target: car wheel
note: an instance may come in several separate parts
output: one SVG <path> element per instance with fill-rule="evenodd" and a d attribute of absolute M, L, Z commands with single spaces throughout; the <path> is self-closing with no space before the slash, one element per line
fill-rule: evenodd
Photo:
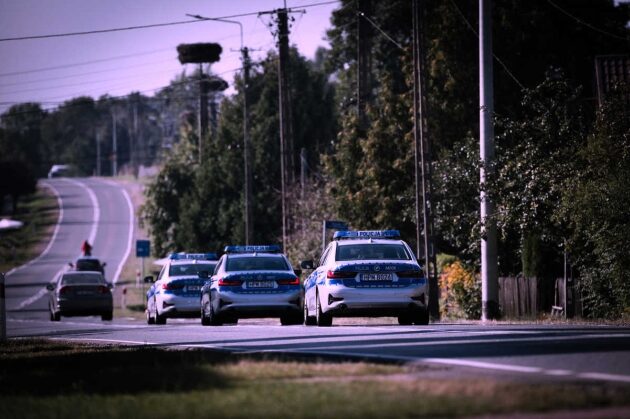
<path fill-rule="evenodd" d="M 214 312 L 211 301 L 208 301 L 208 308 L 207 312 L 209 321 L 209 324 L 213 326 L 221 326 L 223 323 L 220 319 Z"/>
<path fill-rule="evenodd" d="M 211 320 L 209 316 L 206 315 L 206 312 L 208 305 L 207 303 L 203 305 L 201 309 L 201 324 L 204 326 L 210 326 L 211 324 L 210 320 Z"/>
<path fill-rule="evenodd" d="M 155 324 L 155 319 L 152 315 L 151 317 L 151 312 L 148 306 L 147 307 L 146 312 L 147 324 L 151 325 Z"/>
<path fill-rule="evenodd" d="M 160 315 L 157 308 L 157 302 L 158 301 L 154 300 L 154 310 L 155 320 L 155 324 L 160 325 L 165 325 L 167 321 L 167 317 L 164 315 Z"/>
<path fill-rule="evenodd" d="M 324 314 L 322 311 L 319 295 L 317 292 L 316 299 L 316 323 L 318 327 L 328 327 L 332 325 L 332 316 L 329 314 Z"/>
<path fill-rule="evenodd" d="M 405 313 L 398 316 L 398 321 L 399 325 L 412 325 L 413 323 L 413 318 L 411 313 Z"/>
<path fill-rule="evenodd" d="M 54 311 L 53 307 L 51 305 L 49 309 L 50 313 L 50 320 L 53 321 L 60 321 L 60 313 Z"/>
<path fill-rule="evenodd" d="M 102 314 L 101 317 L 102 321 L 111 321 L 113 318 L 113 311 L 109 311 L 107 312 Z"/>
<path fill-rule="evenodd" d="M 316 324 L 316 320 L 315 316 L 309 316 L 308 311 L 308 307 L 306 299 L 304 301 L 304 316 L 303 314 L 304 320 L 304 325 L 309 326 L 315 325 Z"/>
<path fill-rule="evenodd" d="M 426 309 L 418 309 L 413 315 L 413 323 L 416 325 L 428 325 L 430 320 L 430 316 L 428 310 Z"/>

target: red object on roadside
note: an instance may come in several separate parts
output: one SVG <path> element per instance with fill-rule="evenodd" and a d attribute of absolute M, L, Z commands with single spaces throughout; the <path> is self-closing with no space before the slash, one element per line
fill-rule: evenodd
<path fill-rule="evenodd" d="M 91 256 L 92 247 L 87 240 L 85 240 L 82 245 L 81 250 L 84 256 Z"/>

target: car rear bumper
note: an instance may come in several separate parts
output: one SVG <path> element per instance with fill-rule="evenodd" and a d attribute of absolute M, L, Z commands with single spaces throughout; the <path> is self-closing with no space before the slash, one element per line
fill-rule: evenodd
<path fill-rule="evenodd" d="M 98 314 L 110 312 L 113 310 L 113 302 L 111 297 L 107 298 L 102 298 L 86 300 L 65 300 L 61 299 L 57 300 L 57 304 L 56 310 L 63 315 L 83 315 Z"/>
<path fill-rule="evenodd" d="M 160 300 L 157 301 L 159 314 L 171 318 L 189 318 L 200 317 L 200 296 L 183 296 L 169 295 L 168 294 L 162 296 Z"/>
<path fill-rule="evenodd" d="M 289 314 L 300 313 L 302 309 L 301 304 L 301 290 L 297 290 L 278 293 L 253 293 L 249 294 L 230 292 L 221 292 L 218 296 L 218 300 L 215 304 L 217 314 L 231 315 L 243 318 L 252 318 L 275 317 Z"/>
<path fill-rule="evenodd" d="M 320 288 L 322 312 L 339 316 L 394 316 L 411 311 L 426 309 L 428 300 L 428 290 L 426 285 L 422 285 L 399 288 L 368 288 L 348 287 L 341 285 Z"/>

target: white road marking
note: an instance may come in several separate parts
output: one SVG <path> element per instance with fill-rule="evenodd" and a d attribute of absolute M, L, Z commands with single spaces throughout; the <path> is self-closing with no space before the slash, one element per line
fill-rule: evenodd
<path fill-rule="evenodd" d="M 98 225 L 100 218 L 100 209 L 95 194 L 90 188 L 78 181 L 69 179 L 65 180 L 84 189 L 88 194 L 92 203 L 94 211 L 93 212 L 93 217 L 92 224 L 88 240 L 89 242 L 94 243 L 95 238 L 97 233 Z M 21 310 L 37 301 L 46 295 L 48 291 L 45 287 L 38 289 L 36 294 L 21 302 L 16 308 L 16 310 Z M 64 266 L 58 271 L 57 271 L 49 283 L 55 283 L 62 274 L 68 269 Z M 63 214 L 63 205 L 59 197 L 60 217 L 60 221 Z M 52 243 L 55 240 L 51 240 Z"/>
<path fill-rule="evenodd" d="M 135 219 L 135 215 L 133 205 L 128 193 L 124 188 L 117 184 L 110 182 L 113 184 L 122 191 L 122 192 L 127 204 L 129 212 L 129 226 L 127 246 L 123 257 L 121 260 L 113 278 L 113 284 L 115 285 L 117 282 L 121 273 L 125 263 L 129 257 L 132 247 L 134 231 Z"/>
<path fill-rule="evenodd" d="M 599 380 L 624 382 L 630 383 L 630 376 L 624 375 L 611 374 L 601 373 L 590 372 L 588 373 L 581 373 L 577 374 L 578 377 L 583 378 Z"/>
<path fill-rule="evenodd" d="M 60 227 L 61 222 L 63 218 L 63 210 L 61 198 L 59 192 L 52 185 L 42 181 L 41 185 L 48 188 L 52 191 L 56 198 L 59 212 L 56 224 L 54 229 L 53 234 L 47 246 L 41 254 L 35 258 L 28 262 L 18 267 L 11 269 L 6 275 L 7 277 L 13 273 L 17 271 L 27 267 L 36 262 L 47 254 L 50 250 L 58 234 Z"/>

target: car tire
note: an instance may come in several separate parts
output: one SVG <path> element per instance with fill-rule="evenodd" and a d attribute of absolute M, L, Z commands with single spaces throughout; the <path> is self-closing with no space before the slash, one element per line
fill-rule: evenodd
<path fill-rule="evenodd" d="M 160 325 L 165 325 L 167 322 L 167 317 L 164 315 L 160 315 L 157 308 L 157 301 L 154 300 L 154 308 L 155 320 L 155 324 Z"/>
<path fill-rule="evenodd" d="M 316 325 L 319 327 L 328 327 L 332 325 L 332 317 L 330 314 L 326 314 L 322 312 L 319 294 L 317 292 L 316 299 Z"/>
<path fill-rule="evenodd" d="M 308 307 L 306 299 L 304 301 L 304 316 L 303 314 L 304 320 L 304 325 L 307 326 L 311 326 L 316 325 L 316 317 L 314 316 L 309 316 L 308 313 Z"/>
<path fill-rule="evenodd" d="M 151 317 L 151 312 L 149 308 L 150 307 L 147 307 L 146 314 L 147 319 L 147 323 L 148 325 L 152 325 L 155 324 L 155 319 L 152 315 Z"/>
<path fill-rule="evenodd" d="M 51 305 L 50 310 L 50 320 L 53 321 L 60 321 L 61 317 L 60 313 L 59 312 L 55 312 Z"/>
<path fill-rule="evenodd" d="M 428 310 L 426 309 L 420 309 L 413 313 L 413 323 L 416 325 L 428 325 L 430 320 L 430 316 Z"/>
<path fill-rule="evenodd" d="M 103 313 L 101 316 L 102 321 L 111 321 L 113 318 L 113 311 L 110 311 Z"/>
<path fill-rule="evenodd" d="M 211 301 L 209 301 L 208 304 L 208 309 L 207 313 L 208 313 L 209 324 L 212 326 L 219 326 L 223 325 L 223 323 L 220 319 L 214 312 Z"/>
<path fill-rule="evenodd" d="M 207 304 L 204 306 L 202 306 L 201 311 L 201 322 L 202 326 L 210 326 L 211 324 L 211 320 L 209 316 L 206 316 L 206 312 Z"/>
<path fill-rule="evenodd" d="M 398 321 L 399 325 L 405 325 L 403 326 L 412 325 L 413 323 L 413 315 L 410 313 L 403 313 L 398 316 Z"/>

